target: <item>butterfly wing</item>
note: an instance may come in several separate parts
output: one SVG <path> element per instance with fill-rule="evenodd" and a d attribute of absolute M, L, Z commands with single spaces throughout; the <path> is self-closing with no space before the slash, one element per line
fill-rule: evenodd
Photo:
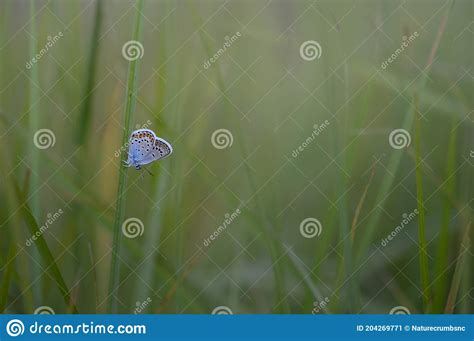
<path fill-rule="evenodd" d="M 165 140 L 161 138 L 156 137 L 150 152 L 144 157 L 145 158 L 140 159 L 139 164 L 141 165 L 145 165 L 150 163 L 154 161 L 162 159 L 170 155 L 173 151 L 171 144 L 169 143 Z"/>
<path fill-rule="evenodd" d="M 154 132 L 148 129 L 140 129 L 131 133 L 129 141 L 128 164 L 135 166 L 143 164 L 143 160 L 148 158 L 148 156 L 153 150 L 155 144 L 156 136 Z"/>
<path fill-rule="evenodd" d="M 135 136 L 139 136 L 141 133 L 144 136 L 148 134 L 149 135 L 154 136 L 152 137 L 156 138 L 156 135 L 152 130 L 148 129 L 140 129 L 133 131 L 130 138 L 134 137 Z"/>

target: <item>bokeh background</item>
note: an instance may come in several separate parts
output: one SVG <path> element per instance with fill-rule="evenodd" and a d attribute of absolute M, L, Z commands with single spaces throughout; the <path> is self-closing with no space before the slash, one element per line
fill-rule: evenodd
<path fill-rule="evenodd" d="M 0 307 L 4 313 L 261 313 L 473 313 L 474 304 L 472 228 L 474 143 L 473 124 L 473 2 L 469 0 L 447 1 L 292 1 L 288 0 L 116 1 L 48 1 L 0 0 L 0 227 Z M 175 153 L 146 167 L 152 173 L 122 168 L 125 182 L 118 188 L 121 159 L 127 148 L 122 139 L 137 127 L 147 127 L 172 144 Z M 128 49 L 131 39 L 140 42 Z"/>

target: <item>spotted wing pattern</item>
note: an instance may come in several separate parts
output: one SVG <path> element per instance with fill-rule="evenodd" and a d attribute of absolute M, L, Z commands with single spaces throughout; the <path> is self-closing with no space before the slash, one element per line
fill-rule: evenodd
<path fill-rule="evenodd" d="M 131 134 L 129 142 L 130 142 L 128 164 L 134 166 L 138 166 L 145 165 L 157 160 L 162 159 L 171 154 L 173 150 L 170 144 L 163 139 L 157 137 L 153 131 L 148 129 L 140 129 L 135 131 Z"/>

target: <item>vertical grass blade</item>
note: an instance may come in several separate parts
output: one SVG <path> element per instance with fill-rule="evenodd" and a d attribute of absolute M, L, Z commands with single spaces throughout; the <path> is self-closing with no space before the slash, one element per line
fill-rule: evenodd
<path fill-rule="evenodd" d="M 136 282 L 134 294 L 135 302 L 143 300 L 143 298 L 149 297 L 151 293 L 150 287 L 147 283 L 153 283 L 156 265 L 156 257 L 149 257 L 144 259 L 139 271 L 139 276 Z M 149 250 L 160 245 L 160 239 L 163 232 L 163 222 L 165 209 L 159 209 L 155 208 L 150 210 L 147 219 L 146 226 L 156 226 L 149 231 L 148 237 L 144 242 L 143 250 Z M 175 70 L 174 65 L 171 74 L 168 70 L 170 67 L 165 63 L 161 73 L 162 77 L 157 77 L 157 89 L 155 92 L 155 107 L 160 114 L 163 110 L 167 99 L 171 98 L 171 92 L 167 91 L 167 83 L 164 79 L 169 80 Z M 153 202 L 158 203 L 165 196 L 169 181 L 163 175 L 163 171 L 155 173 L 151 180 L 152 196 Z M 167 20 L 163 25 L 163 27 L 157 34 L 156 40 L 160 42 L 160 51 L 156 62 L 160 65 L 167 60 L 168 42 L 167 37 L 169 30 L 169 24 Z M 159 5 L 160 10 L 164 13 L 169 13 L 170 7 L 170 3 L 164 2 Z M 159 127 L 160 120 L 157 114 L 153 123 L 154 127 Z M 150 312 L 155 303 L 157 300 L 153 300 L 150 307 Z M 173 113 L 176 113 L 176 109 L 172 108 Z"/>
<path fill-rule="evenodd" d="M 32 142 L 33 137 L 40 128 L 39 105 L 40 101 L 39 94 L 39 63 L 37 63 L 30 68 L 29 83 L 29 95 L 28 99 L 29 103 L 29 140 Z M 29 143 L 29 154 L 31 162 L 31 176 L 30 193 L 32 193 L 29 200 L 33 216 L 38 220 L 40 213 L 40 195 L 39 191 L 40 173 L 40 159 L 39 150 L 34 143 Z M 35 6 L 35 0 L 30 0 L 30 29 L 29 50 L 30 58 L 34 58 L 37 52 L 37 34 Z M 42 291 L 43 281 L 39 281 L 33 288 L 35 297 L 39 297 Z M 33 276 L 36 277 L 40 275 L 39 269 L 35 266 L 32 267 Z M 34 256 L 37 257 L 36 251 L 33 251 Z"/>
<path fill-rule="evenodd" d="M 39 80 L 38 72 L 39 62 L 30 68 L 29 95 L 29 119 L 30 137 L 32 138 L 38 129 L 40 124 L 38 107 L 39 105 L 39 88 L 38 90 Z M 39 185 L 39 151 L 33 142 L 30 146 L 31 166 L 32 170 L 31 179 L 31 192 L 35 193 Z M 31 29 L 29 43 L 29 49 L 30 57 L 33 58 L 37 52 L 37 47 L 36 38 L 37 40 L 36 26 L 35 0 L 30 0 L 30 19 Z M 39 194 L 37 193 L 31 196 L 30 203 L 34 216 L 38 219 L 40 202 Z"/>
<path fill-rule="evenodd" d="M 415 96 L 415 151 L 416 167 L 415 171 L 416 175 L 417 203 L 419 214 L 418 220 L 419 254 L 421 284 L 423 295 L 423 301 L 424 311 L 428 312 L 430 307 L 431 301 L 429 278 L 429 269 L 426 239 L 426 222 L 423 189 L 423 176 L 421 166 L 422 168 L 421 145 L 421 119 L 418 115 L 418 100 Z"/>
<path fill-rule="evenodd" d="M 119 264 L 117 260 L 120 249 L 120 244 L 121 226 L 124 216 L 124 193 L 126 186 L 126 169 L 123 164 L 127 157 L 126 153 L 122 153 L 121 156 L 119 174 L 114 227 L 113 234 L 113 238 L 111 262 L 111 272 L 109 280 L 109 296 L 108 307 L 109 313 L 117 313 L 117 302 L 113 297 L 113 293 L 119 283 Z M 130 128 L 132 116 L 135 110 L 136 102 L 137 77 L 138 75 L 139 58 L 132 60 L 129 64 L 127 82 L 126 97 L 124 119 L 124 128 L 122 142 L 122 146 L 126 145 L 130 132 Z M 138 0 L 133 40 L 139 40 L 141 36 L 142 26 L 142 12 L 144 0 Z"/>
<path fill-rule="evenodd" d="M 443 207 L 439 237 L 438 248 L 435 271 L 434 295 L 433 310 L 436 313 L 442 313 L 445 300 L 448 279 L 445 271 L 448 263 L 449 235 L 449 229 L 452 206 L 450 199 L 454 194 L 455 178 L 454 173 L 456 161 L 456 150 L 457 128 L 456 130 L 457 119 L 453 118 L 452 128 L 448 148 L 446 172 L 447 181 L 443 184 L 444 188 Z"/>
<path fill-rule="evenodd" d="M 422 93 L 425 88 L 435 56 L 444 32 L 445 31 L 448 18 L 454 3 L 454 1 L 452 1 L 444 16 L 442 17 L 435 41 L 433 42 L 426 66 L 417 87 L 418 93 Z M 356 264 L 360 264 L 362 258 L 368 249 L 376 231 L 377 225 L 382 215 L 382 209 L 376 209 L 369 219 L 365 228 L 365 232 L 358 248 L 358 251 L 356 255 Z M 384 177 L 384 178 L 380 186 L 375 201 L 382 206 L 392 186 L 395 179 L 395 176 Z M 396 174 L 403 154 L 395 152 L 391 155 L 388 163 L 387 170 L 390 174 Z M 413 98 L 406 115 L 402 123 L 402 128 L 409 131 L 411 130 L 413 124 L 414 100 L 416 99 Z"/>
<path fill-rule="evenodd" d="M 447 314 L 452 314 L 454 311 L 456 300 L 457 295 L 461 281 L 463 270 L 467 261 L 468 255 L 468 251 L 470 247 L 470 242 L 469 235 L 471 223 L 469 223 L 463 235 L 461 240 L 459 253 L 456 264 L 455 271 L 453 276 L 452 283 L 448 297 L 447 302 L 444 313 Z"/>
<path fill-rule="evenodd" d="M 87 136 L 90 126 L 92 111 L 91 109 L 93 101 L 93 86 L 94 88 L 96 70 L 98 62 L 100 29 L 102 20 L 102 0 L 97 0 L 96 5 L 96 10 L 94 22 L 94 26 L 90 46 L 91 46 L 88 61 L 86 80 L 86 85 L 82 96 L 83 102 L 78 122 L 79 124 L 77 140 L 80 145 L 83 145 L 87 138 Z"/>
<path fill-rule="evenodd" d="M 347 191 L 349 187 L 348 183 L 348 179 L 344 172 L 345 171 L 340 171 L 336 186 L 339 198 L 338 205 L 340 233 L 340 238 L 343 238 L 344 272 L 345 277 L 348 287 L 347 293 L 348 295 L 347 299 L 349 304 L 349 311 L 347 312 L 353 313 L 358 310 L 359 304 L 359 296 L 358 276 L 357 271 L 354 271 L 353 248 L 353 243 L 352 239 L 347 237 L 351 232 L 349 223 Z M 349 122 L 349 115 L 346 104 L 344 112 L 346 116 L 342 118 L 343 123 L 336 142 L 339 144 L 338 151 L 343 149 L 346 144 L 346 140 L 345 136 Z M 348 93 L 347 84 L 349 84 L 347 65 L 346 63 L 344 66 L 345 89 L 344 94 L 345 94 L 344 103 L 348 102 Z M 339 163 L 343 170 L 347 169 L 347 157 L 346 152 L 341 152 Z"/>
<path fill-rule="evenodd" d="M 9 263 L 3 267 L 4 269 L 3 277 L 0 286 L 0 312 L 3 313 L 7 305 L 8 300 L 8 296 L 10 285 L 11 277 L 15 263 L 14 259 L 15 255 L 15 250 L 16 248 L 12 245 L 10 245 L 10 250 L 8 254 L 8 259 L 5 261 Z"/>

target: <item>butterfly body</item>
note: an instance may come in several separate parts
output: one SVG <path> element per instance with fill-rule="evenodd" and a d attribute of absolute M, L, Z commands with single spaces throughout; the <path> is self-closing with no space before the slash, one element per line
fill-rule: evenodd
<path fill-rule="evenodd" d="M 140 129 L 131 133 L 129 141 L 128 159 L 125 163 L 127 167 L 134 167 L 138 170 L 140 170 L 142 166 L 150 163 L 154 161 L 162 159 L 170 155 L 173 151 L 171 144 L 165 140 L 156 136 L 156 135 L 152 130 L 146 129 Z"/>

